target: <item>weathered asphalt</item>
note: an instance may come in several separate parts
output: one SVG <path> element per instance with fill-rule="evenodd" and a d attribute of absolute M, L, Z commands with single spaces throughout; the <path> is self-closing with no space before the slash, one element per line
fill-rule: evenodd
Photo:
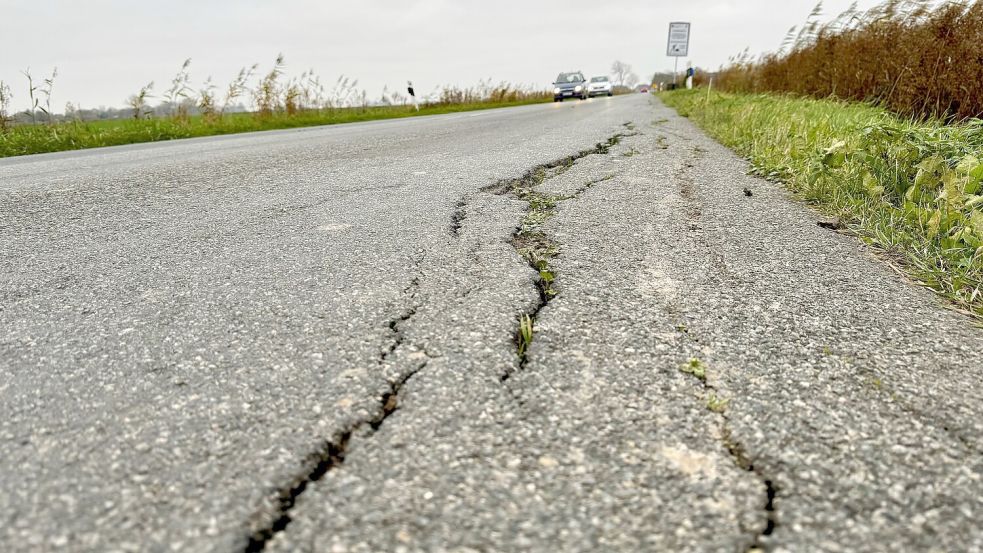
<path fill-rule="evenodd" d="M 819 228 L 816 215 L 773 184 L 746 175 L 747 165 L 650 97 L 640 95 L 561 104 L 0 160 L 0 549 L 14 551 L 410 551 L 749 551 L 983 551 L 983 405 L 983 331 L 896 273 L 853 238 Z M 551 174 L 538 190 L 564 197 L 543 230 L 558 243 L 556 297 L 544 306 L 532 270 L 509 241 L 528 204 L 486 187 L 581 151 L 572 168 Z M 535 339 L 520 367 L 514 337 L 522 313 L 535 313 Z M 624 135 L 608 153 L 586 152 L 614 135 Z M 699 358 L 706 382 L 679 368 Z"/>

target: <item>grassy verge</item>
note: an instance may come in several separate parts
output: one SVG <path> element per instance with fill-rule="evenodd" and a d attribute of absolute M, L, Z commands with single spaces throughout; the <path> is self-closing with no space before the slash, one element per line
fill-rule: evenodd
<path fill-rule="evenodd" d="M 279 113 L 267 116 L 244 113 L 230 114 L 220 118 L 209 119 L 199 116 L 184 118 L 162 118 L 60 123 L 49 125 L 21 125 L 0 133 L 0 157 L 4 157 L 175 139 L 354 122 L 439 114 L 531 104 L 549 101 L 552 97 L 544 99 L 536 98 L 511 102 L 481 102 L 422 106 L 419 112 L 408 106 L 384 106 L 329 109 L 303 111 L 292 114 Z"/>
<path fill-rule="evenodd" d="M 793 191 L 835 217 L 867 243 L 883 249 L 912 276 L 978 316 L 983 316 L 983 121 L 977 120 L 958 125 L 946 125 L 932 121 L 920 123 L 901 119 L 881 109 L 862 104 L 763 94 L 724 94 L 695 90 L 662 93 L 663 101 L 704 128 L 710 134 L 751 161 L 755 173 L 784 182 Z"/>

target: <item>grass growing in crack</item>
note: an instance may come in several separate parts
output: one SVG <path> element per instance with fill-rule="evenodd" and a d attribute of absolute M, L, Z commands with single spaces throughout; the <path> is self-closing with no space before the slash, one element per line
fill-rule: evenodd
<path fill-rule="evenodd" d="M 983 120 L 947 125 L 939 121 L 916 122 L 898 117 L 882 109 L 863 104 L 763 94 L 733 94 L 699 91 L 681 91 L 661 94 L 665 102 L 693 120 L 726 145 L 749 159 L 757 175 L 781 182 L 858 235 L 861 240 L 888 253 L 890 258 L 904 267 L 908 274 L 979 317 L 983 317 Z"/>
<path fill-rule="evenodd" d="M 528 207 L 517 231 L 513 237 L 513 245 L 517 251 L 538 273 L 539 278 L 538 285 L 545 299 L 549 300 L 557 294 L 553 285 L 555 281 L 555 275 L 550 266 L 550 259 L 556 255 L 557 251 L 556 245 L 539 229 L 555 212 L 557 204 L 565 198 L 547 195 L 533 190 L 529 187 L 516 187 L 513 192 L 517 198 L 527 201 Z"/>
<path fill-rule="evenodd" d="M 592 148 L 532 169 L 520 178 L 502 181 L 481 190 L 497 194 L 509 194 L 527 203 L 526 213 L 512 237 L 512 247 L 538 272 L 537 287 L 540 293 L 540 302 L 531 312 L 520 316 L 516 339 L 520 370 L 526 362 L 526 352 L 533 339 L 534 323 L 537 313 L 558 293 L 554 286 L 556 276 L 550 265 L 550 261 L 557 253 L 558 247 L 540 228 L 554 214 L 558 203 L 576 196 L 549 195 L 537 191 L 536 187 L 548 179 L 561 174 L 574 165 L 577 159 L 592 154 L 608 154 L 611 147 L 619 143 L 623 134 L 617 134 Z M 611 178 L 607 177 L 585 186 L 580 192 L 597 182 Z M 502 381 L 509 377 L 505 374 Z"/>
<path fill-rule="evenodd" d="M 518 344 L 518 355 L 522 358 L 533 341 L 534 333 L 534 324 L 531 316 L 527 314 L 523 314 L 519 320 L 519 330 L 517 338 Z"/>
<path fill-rule="evenodd" d="M 698 358 L 691 358 L 688 362 L 680 367 L 681 372 L 692 375 L 701 381 L 706 382 L 706 371 L 705 366 Z"/>
<path fill-rule="evenodd" d="M 574 162 L 572 159 L 567 159 L 562 162 L 562 164 L 550 170 L 548 174 L 546 174 L 542 180 L 545 180 L 549 178 L 554 178 L 561 175 L 567 171 L 573 166 Z"/>
<path fill-rule="evenodd" d="M 540 268 L 539 273 L 540 285 L 545 295 L 549 298 L 554 296 L 558 293 L 553 287 L 553 283 L 555 280 L 555 274 L 547 268 Z"/>
<path fill-rule="evenodd" d="M 622 134 L 616 135 L 610 138 L 605 142 L 597 144 L 596 147 L 596 153 L 603 154 L 607 154 L 610 152 L 610 148 L 620 143 L 621 139 L 625 136 L 632 136 L 638 133 L 630 133 L 628 134 Z"/>
<path fill-rule="evenodd" d="M 641 152 L 638 150 L 633 147 L 629 147 L 629 149 L 621 154 L 624 157 L 631 157 Z"/>
<path fill-rule="evenodd" d="M 727 398 L 718 397 L 715 393 L 711 392 L 707 398 L 707 408 L 714 413 L 723 413 L 728 405 L 730 400 Z"/>
<path fill-rule="evenodd" d="M 521 199 L 527 201 L 529 205 L 526 214 L 521 223 L 521 231 L 532 231 L 540 226 L 555 213 L 558 198 L 532 191 L 527 191 L 523 194 L 516 195 Z"/>

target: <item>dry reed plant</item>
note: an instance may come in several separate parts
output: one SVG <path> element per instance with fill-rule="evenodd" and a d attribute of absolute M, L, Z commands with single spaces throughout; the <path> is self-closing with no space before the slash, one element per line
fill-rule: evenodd
<path fill-rule="evenodd" d="M 821 2 L 800 30 L 791 29 L 779 51 L 752 60 L 746 51 L 733 59 L 730 65 L 722 70 L 717 81 L 725 90 L 755 92 L 772 91 L 873 102 L 899 114 L 920 118 L 941 117 L 950 120 L 983 116 L 983 2 L 945 2 L 940 4 L 925 0 L 890 0 L 865 12 L 858 11 L 855 5 L 827 23 L 820 24 Z"/>

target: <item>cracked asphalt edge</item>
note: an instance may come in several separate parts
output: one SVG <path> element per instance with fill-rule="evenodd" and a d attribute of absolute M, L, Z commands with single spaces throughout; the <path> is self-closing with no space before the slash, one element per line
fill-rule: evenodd
<path fill-rule="evenodd" d="M 716 413 L 719 418 L 720 441 L 737 467 L 754 475 L 761 483 L 764 489 L 764 501 L 762 507 L 764 520 L 760 527 L 748 530 L 753 533 L 753 541 L 748 551 L 765 551 L 764 540 L 774 532 L 778 522 L 775 500 L 778 495 L 778 488 L 773 477 L 753 460 L 743 445 L 735 438 L 726 409 L 729 398 L 722 397 L 717 387 L 706 378 L 707 367 L 696 357 L 690 361 L 696 364 L 679 368 L 683 372 L 689 374 L 699 381 L 703 391 L 701 399 L 710 411 Z M 675 170 L 675 178 L 680 184 L 679 191 L 684 203 L 687 217 L 691 222 L 691 229 L 699 230 L 700 206 L 694 195 L 692 176 L 686 170 L 696 165 L 706 152 L 698 147 L 693 147 Z M 700 232 L 696 237 L 696 242 L 704 251 L 716 270 L 716 274 L 710 273 L 712 278 L 722 285 L 727 285 L 727 279 L 721 278 L 721 274 L 733 277 L 725 262 L 706 241 L 706 237 Z M 686 331 L 685 336 L 692 341 L 693 337 Z"/>

